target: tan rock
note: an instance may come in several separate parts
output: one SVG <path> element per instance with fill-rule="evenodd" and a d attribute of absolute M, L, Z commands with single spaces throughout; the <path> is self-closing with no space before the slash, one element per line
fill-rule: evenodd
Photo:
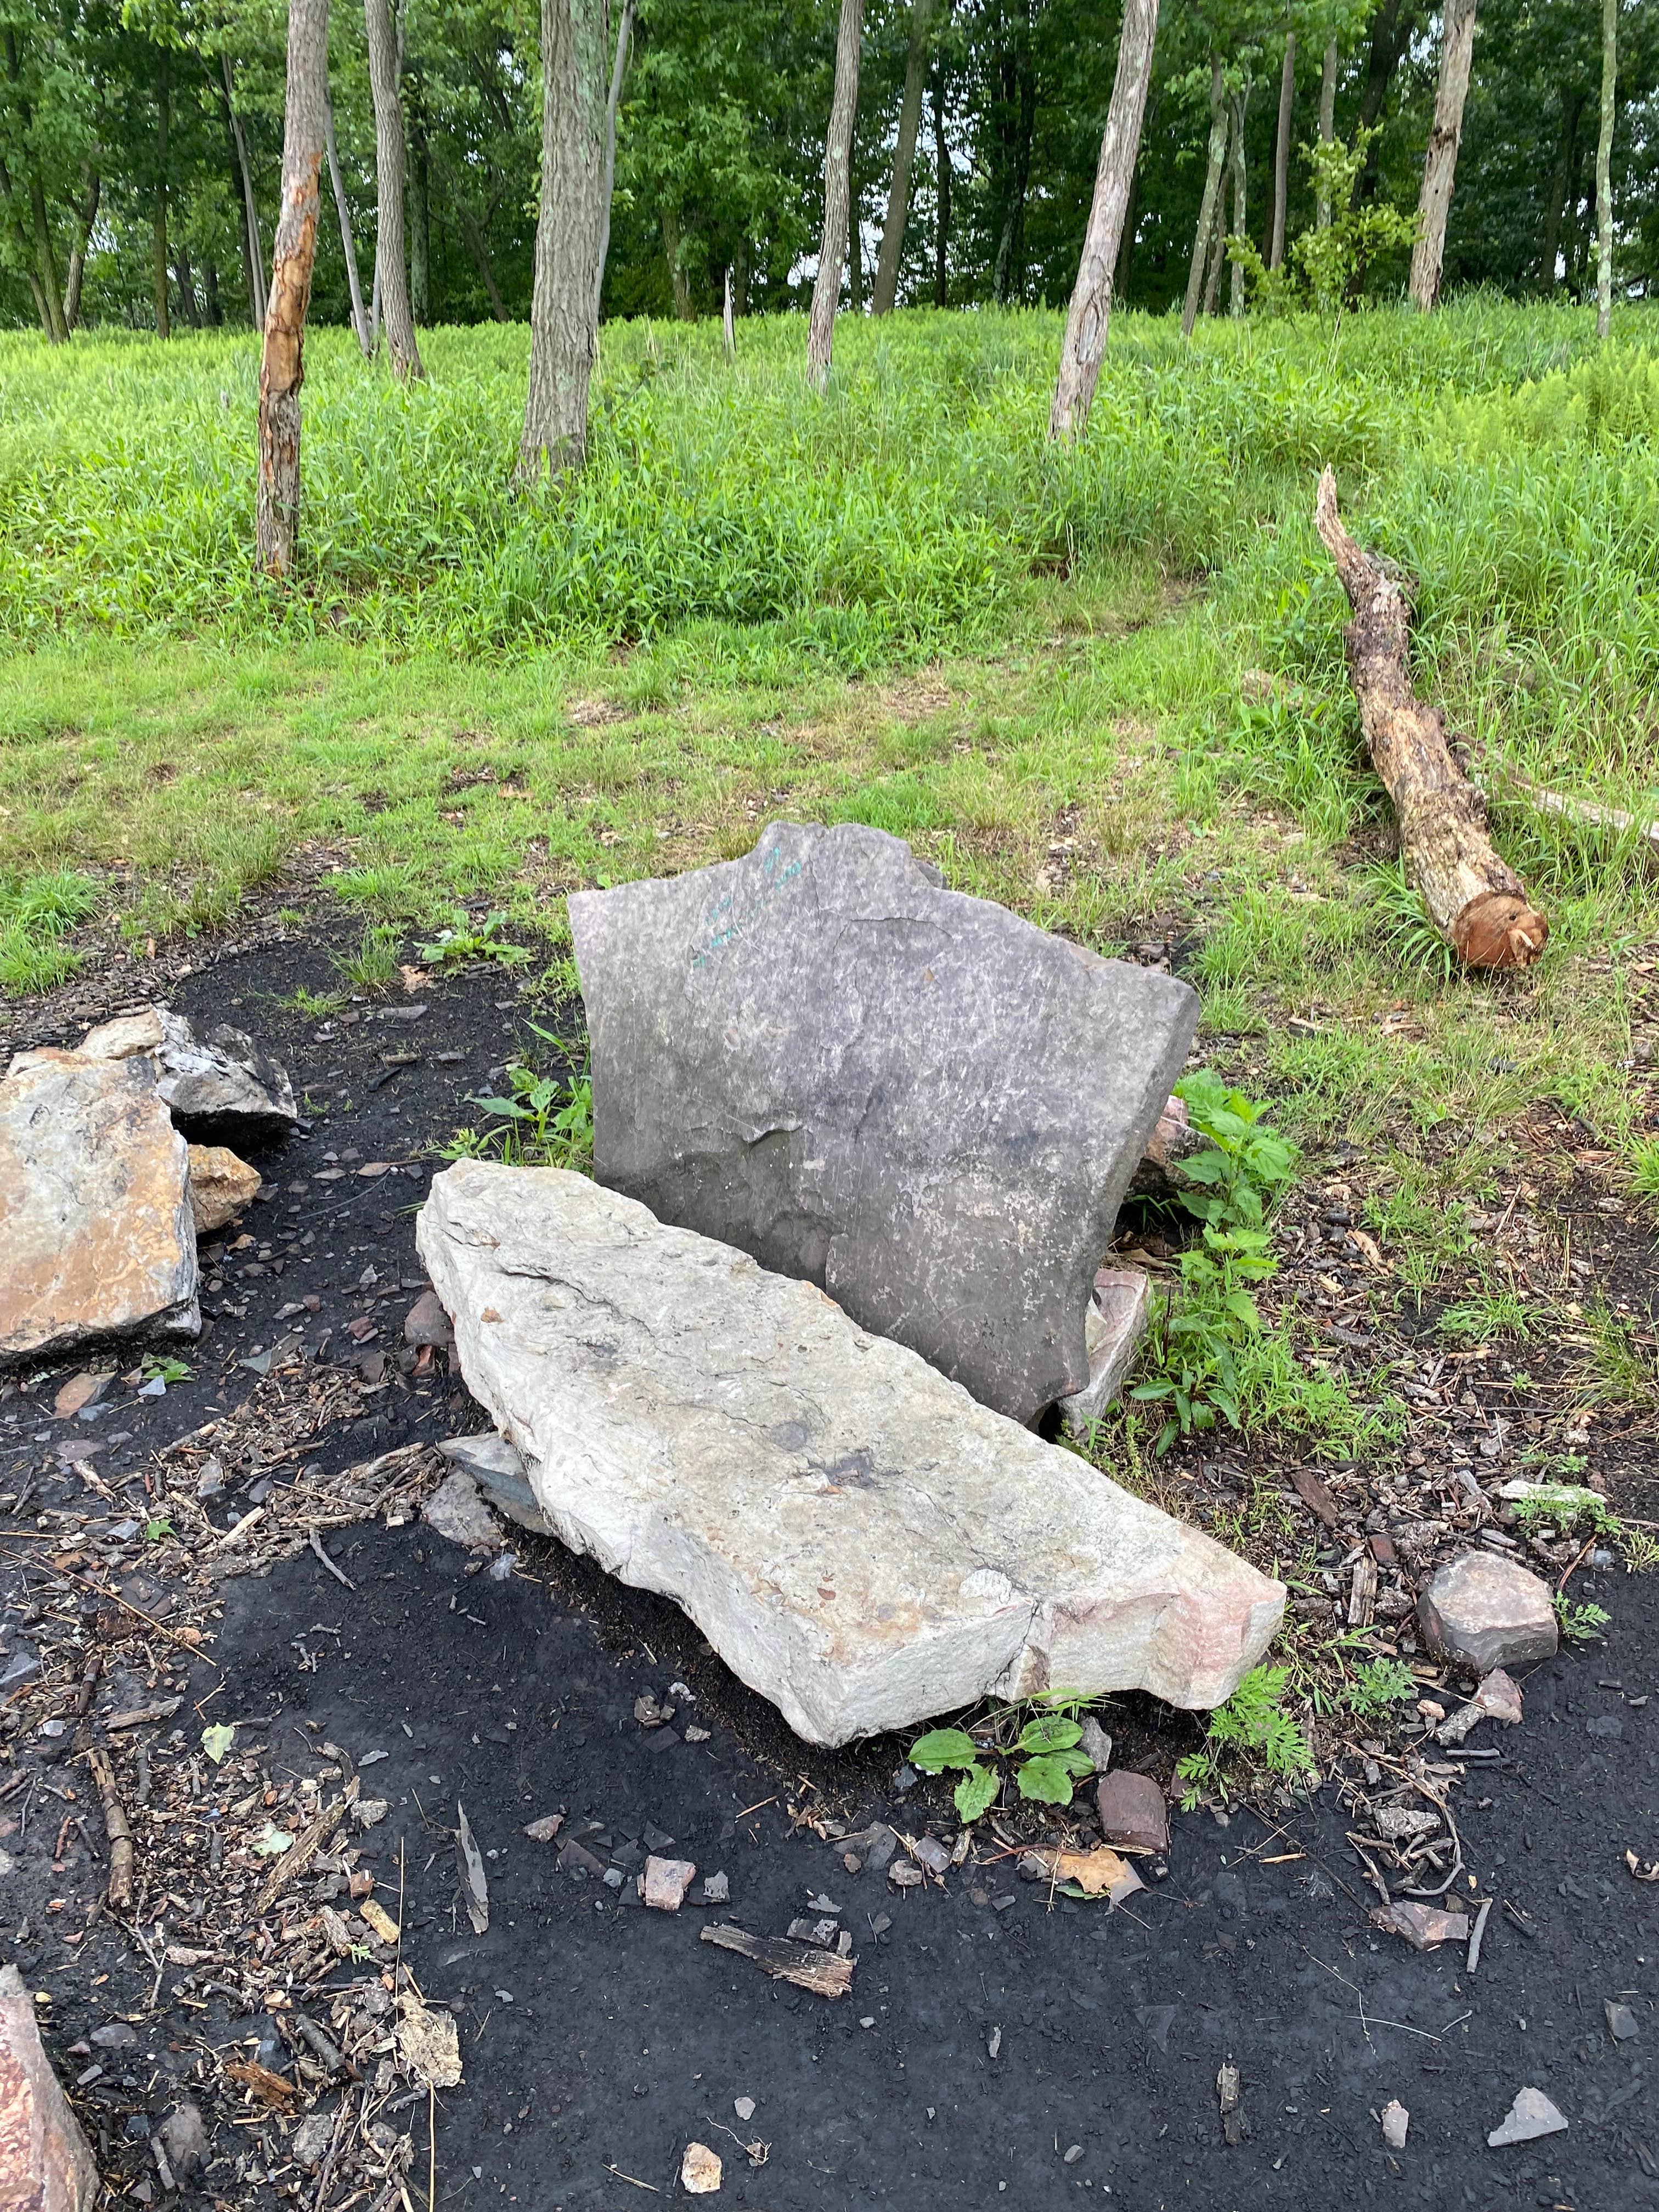
<path fill-rule="evenodd" d="M 678 1912 L 696 1871 L 694 1863 L 652 1856 L 647 1857 L 641 1881 L 641 1893 L 645 1905 L 654 1909 Z"/>
<path fill-rule="evenodd" d="M 716 2193 L 720 2190 L 723 2169 L 720 2157 L 706 2145 L 694 2141 L 688 2144 L 683 2156 L 680 2180 L 682 2188 L 689 2194 Z"/>
<path fill-rule="evenodd" d="M 0 1969 L 0 2202 L 8 2212 L 89 2212 L 101 2185 L 92 2153 L 40 2045 L 33 2001 L 14 1964 Z"/>
<path fill-rule="evenodd" d="M 196 1239 L 190 1204 L 186 1152 L 143 1060 L 100 1065 L 61 1051 L 41 1051 L 19 1057 L 0 1088 L 0 1364 L 70 1350 L 100 1337 L 131 1337 L 149 1331 L 193 1336 L 199 1332 Z"/>
<path fill-rule="evenodd" d="M 212 1232 L 233 1221 L 253 1199 L 262 1184 L 261 1174 L 225 1146 L 191 1145 L 188 1148 L 191 1207 L 198 1236 Z"/>

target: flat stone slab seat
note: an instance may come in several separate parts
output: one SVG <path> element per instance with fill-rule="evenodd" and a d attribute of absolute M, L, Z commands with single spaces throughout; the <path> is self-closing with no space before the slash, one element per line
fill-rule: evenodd
<path fill-rule="evenodd" d="M 988 902 L 952 891 L 899 840 L 872 828 L 776 823 L 745 858 L 678 877 L 572 896 L 570 917 L 591 1039 L 597 1180 L 642 1201 L 660 1218 L 740 1247 L 769 1268 L 817 1283 L 860 1325 L 911 1347 L 989 1406 L 1024 1422 L 1091 1386 L 1085 1311 L 1123 1197 L 1184 1063 L 1199 1013 L 1195 994 L 1171 976 L 1099 957 Z"/>
<path fill-rule="evenodd" d="M 764 1271 L 746 1253 L 657 1221 L 643 1206 L 573 1173 L 463 1160 L 434 1177 L 416 1232 L 422 1263 L 453 1322 L 462 1375 L 519 1454 L 534 1498 L 561 1539 L 626 1582 L 674 1597 L 741 1679 L 773 1701 L 800 1736 L 828 1745 L 917 1722 L 988 1694 L 1016 1698 L 1052 1687 L 1095 1692 L 1141 1686 L 1184 1708 L 1216 1705 L 1260 1657 L 1282 1617 L 1285 1589 L 1212 1540 L 1119 1488 L 1085 1462 L 986 1407 L 904 1346 L 864 1332 L 813 1285 Z"/>
<path fill-rule="evenodd" d="M 103 1338 L 199 1334 L 198 1267 L 185 1139 L 174 1128 L 148 1061 L 99 1062 L 51 1048 L 19 1055 L 0 1085 L 0 1364 L 58 1354 Z"/>

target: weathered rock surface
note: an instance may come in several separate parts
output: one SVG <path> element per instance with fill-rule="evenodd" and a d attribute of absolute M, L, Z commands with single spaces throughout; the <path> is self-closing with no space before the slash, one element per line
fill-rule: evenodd
<path fill-rule="evenodd" d="M 1486 2136 L 1490 2147 L 1497 2148 L 1529 2142 L 1567 2130 L 1569 2124 L 1547 2094 L 1531 2086 L 1521 2087 L 1504 2121 Z"/>
<path fill-rule="evenodd" d="M 40 2045 L 33 2001 L 15 1964 L 0 1968 L 0 2202 L 8 2212 L 89 2212 L 101 2186 L 93 2154 Z"/>
<path fill-rule="evenodd" d="M 261 1173 L 225 1146 L 191 1145 L 188 1147 L 190 1198 L 192 1216 L 198 1236 L 209 1234 L 229 1224 L 252 1201 L 262 1184 Z"/>
<path fill-rule="evenodd" d="M 1178 1196 L 1182 1189 L 1195 1188 L 1185 1172 L 1185 1164 L 1197 1154 L 1210 1149 L 1211 1140 L 1190 1124 L 1185 1102 L 1171 1094 L 1160 1114 L 1126 1194 L 1131 1196 L 1166 1200 Z"/>
<path fill-rule="evenodd" d="M 244 1032 L 223 1024 L 199 1036 L 189 1020 L 161 1003 L 135 1014 L 121 1016 L 89 1031 L 78 1048 L 81 1057 L 109 1062 L 137 1057 L 155 1062 L 157 1086 L 178 1127 L 191 1138 L 206 1143 L 234 1136 L 244 1140 L 282 1137 L 291 1131 L 300 1119 L 290 1076 Z"/>
<path fill-rule="evenodd" d="M 1098 1270 L 1085 1317 L 1085 1343 L 1091 1376 L 1085 1390 L 1060 1401 L 1061 1415 L 1073 1432 L 1081 1435 L 1091 1422 L 1102 1418 L 1118 1396 L 1149 1326 L 1153 1291 L 1150 1279 L 1141 1268 L 1106 1268 Z"/>
<path fill-rule="evenodd" d="M 454 1323 L 465 1379 L 522 1455 L 531 1488 L 560 1537 L 627 1582 L 675 1597 L 740 1677 L 775 1702 L 801 1735 L 827 1744 L 916 1722 L 988 1694 L 1020 1698 L 1052 1686 L 1092 1692 L 1141 1686 L 1183 1707 L 1218 1703 L 1261 1655 L 1282 1615 L 1283 1586 L 973 1399 L 906 1348 L 865 1333 L 811 1285 L 770 1274 L 734 1249 L 658 1223 L 642 1206 L 569 1173 L 464 1161 L 435 1177 L 416 1228 L 420 1255 Z"/>
<path fill-rule="evenodd" d="M 441 1536 L 453 1544 L 470 1549 L 493 1550 L 498 1547 L 501 1534 L 470 1470 L 457 1465 L 422 1506 L 422 1517 Z"/>
<path fill-rule="evenodd" d="M 1484 1550 L 1469 1550 L 1437 1570 L 1419 1594 L 1419 1620 L 1430 1650 L 1440 1657 L 1460 1662 L 1484 1677 L 1494 1669 L 1552 1656 L 1558 1648 L 1559 1632 L 1550 1590 L 1541 1579 L 1517 1564 Z"/>
<path fill-rule="evenodd" d="M 1104 1842 L 1120 1848 L 1160 1854 L 1167 1850 L 1169 1840 L 1168 1806 L 1162 1789 L 1152 1777 L 1121 1768 L 1108 1774 L 1097 1785 L 1097 1803 Z"/>
<path fill-rule="evenodd" d="M 88 1342 L 150 1332 L 194 1336 L 199 1330 L 196 1237 L 190 1204 L 186 1149 L 143 1064 L 104 1065 L 53 1049 L 21 1055 L 0 1085 L 0 1362 L 64 1352 Z"/>
<path fill-rule="evenodd" d="M 901 841 L 869 828 L 771 825 L 747 858 L 677 878 L 574 896 L 569 908 L 592 1042 L 597 1176 L 671 1221 L 750 1251 L 765 1267 L 817 1283 L 860 1325 L 916 1350 L 986 1404 L 1023 1421 L 1090 1385 L 1084 1315 L 1120 1202 L 1180 1071 L 1197 1021 L 1195 994 L 1171 977 L 1097 957 L 985 902 L 948 890 Z"/>
<path fill-rule="evenodd" d="M 459 1468 L 465 1470 L 489 1505 L 508 1518 L 541 1534 L 558 1534 L 540 1507 L 526 1476 L 522 1455 L 505 1437 L 491 1434 L 442 1440 L 435 1448 Z"/>
<path fill-rule="evenodd" d="M 1433 1732 L 1437 1741 L 1447 1744 L 1461 1744 L 1480 1721 L 1490 1718 L 1509 1726 L 1518 1725 L 1524 1717 L 1522 1691 L 1508 1674 L 1499 1668 L 1481 1680 L 1474 1698 L 1448 1717 Z"/>

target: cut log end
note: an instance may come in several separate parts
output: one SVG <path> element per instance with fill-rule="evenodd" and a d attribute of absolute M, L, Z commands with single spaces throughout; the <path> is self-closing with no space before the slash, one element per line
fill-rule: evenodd
<path fill-rule="evenodd" d="M 1455 918 L 1450 939 L 1462 959 L 1471 967 L 1491 969 L 1526 969 L 1540 956 L 1548 938 L 1548 922 L 1522 896 L 1493 892 L 1474 900 Z"/>

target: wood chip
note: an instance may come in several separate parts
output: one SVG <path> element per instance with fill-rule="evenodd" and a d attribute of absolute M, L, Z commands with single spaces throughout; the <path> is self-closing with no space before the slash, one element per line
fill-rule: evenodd
<path fill-rule="evenodd" d="M 721 1923 L 702 1929 L 699 1939 L 734 1952 L 753 1961 L 771 1977 L 833 1999 L 850 1991 L 854 1960 L 812 1946 L 776 1937 L 760 1937 L 730 1924 Z"/>

